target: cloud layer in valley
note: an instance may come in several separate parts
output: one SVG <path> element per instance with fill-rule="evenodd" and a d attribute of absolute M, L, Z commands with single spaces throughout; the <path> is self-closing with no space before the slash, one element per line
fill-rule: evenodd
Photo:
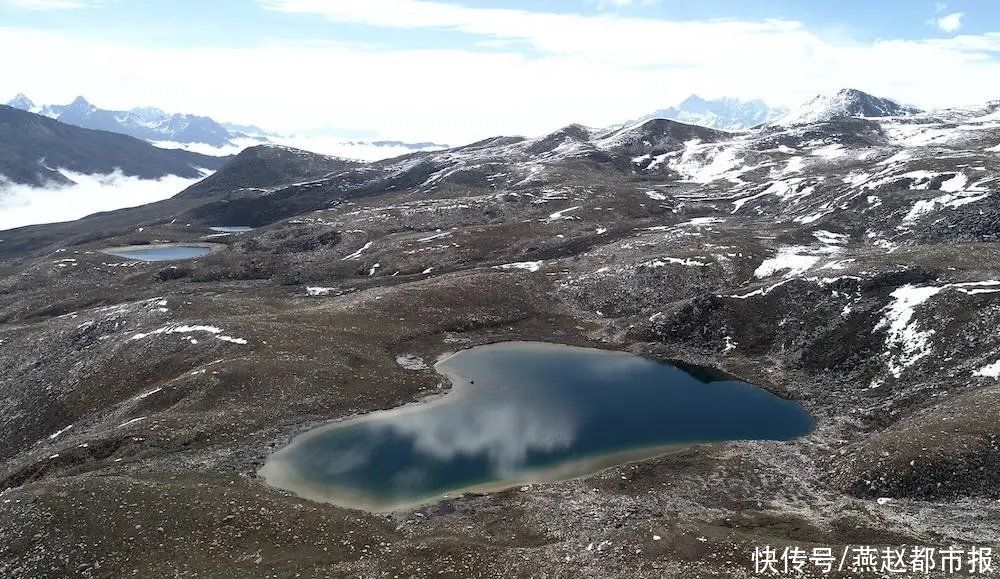
<path fill-rule="evenodd" d="M 29 225 L 69 221 L 99 212 L 141 205 L 169 198 L 199 180 L 170 175 L 159 179 L 143 179 L 124 175 L 119 172 L 103 175 L 90 175 L 61 171 L 67 177 L 76 183 L 71 185 L 61 186 L 36 187 L 11 183 L 0 178 L 0 231 Z"/>
<path fill-rule="evenodd" d="M 270 143 L 282 145 L 321 154 L 363 161 L 376 161 L 395 157 L 414 152 L 413 148 L 393 144 L 380 146 L 364 141 L 352 141 L 336 136 L 313 136 L 299 135 L 284 136 L 272 135 L 268 137 Z M 233 140 L 231 145 L 217 147 L 203 143 L 184 143 L 161 141 L 152 143 L 157 147 L 172 149 L 182 149 L 201 154 L 216 156 L 236 155 L 247 147 L 260 146 L 261 142 L 251 138 L 238 138 Z M 417 150 L 436 150 L 442 147 L 428 147 Z"/>

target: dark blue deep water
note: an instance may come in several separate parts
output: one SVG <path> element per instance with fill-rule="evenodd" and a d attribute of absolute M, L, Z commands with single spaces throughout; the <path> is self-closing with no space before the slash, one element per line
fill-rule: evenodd
<path fill-rule="evenodd" d="M 455 389 L 439 399 L 329 425 L 304 434 L 270 458 L 260 472 L 270 484 L 312 499 L 385 511 L 471 488 L 500 488 L 530 481 L 555 480 L 586 474 L 617 463 L 654 456 L 674 445 L 744 439 L 785 440 L 809 433 L 815 421 L 797 404 L 712 370 L 671 365 L 626 353 L 529 342 L 507 342 L 465 350 L 437 364 L 436 370 L 450 377 Z"/>
<path fill-rule="evenodd" d="M 177 245 L 175 246 L 161 246 L 135 247 L 105 250 L 105 253 L 116 256 L 131 259 L 145 261 L 161 261 L 182 260 L 205 256 L 211 252 L 211 248 L 204 246 L 193 246 Z"/>

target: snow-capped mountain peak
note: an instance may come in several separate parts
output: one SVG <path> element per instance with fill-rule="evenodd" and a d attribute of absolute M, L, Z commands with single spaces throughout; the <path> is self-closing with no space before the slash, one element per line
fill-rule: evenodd
<path fill-rule="evenodd" d="M 169 116 L 170 115 L 161 109 L 154 107 L 135 107 L 128 112 L 135 117 L 145 121 L 157 121 Z"/>
<path fill-rule="evenodd" d="M 36 112 L 39 110 L 32 100 L 22 93 L 20 93 L 8 102 L 6 104 L 11 107 L 31 112 Z"/>
<path fill-rule="evenodd" d="M 900 104 L 890 99 L 877 97 L 856 89 L 841 89 L 835 93 L 819 95 L 771 123 L 780 126 L 788 126 L 823 122 L 839 118 L 854 117 L 886 117 L 912 115 L 923 111 L 914 107 Z"/>
<path fill-rule="evenodd" d="M 710 101 L 694 94 L 675 106 L 658 110 L 642 119 L 663 118 L 705 127 L 729 131 L 745 129 L 768 122 L 786 113 L 787 109 L 772 107 L 760 99 L 745 101 L 728 97 Z"/>
<path fill-rule="evenodd" d="M 67 105 L 54 105 L 36 106 L 23 95 L 17 95 L 10 106 L 37 113 L 79 127 L 120 133 L 152 142 L 166 141 L 186 143 L 202 143 L 215 147 L 230 146 L 232 137 L 228 131 L 210 118 L 191 115 L 171 114 L 154 107 L 138 107 L 125 111 L 119 111 L 99 108 L 80 95 Z"/>
<path fill-rule="evenodd" d="M 82 96 L 78 96 L 66 107 L 75 111 L 85 111 L 92 110 L 95 108 L 87 99 Z"/>

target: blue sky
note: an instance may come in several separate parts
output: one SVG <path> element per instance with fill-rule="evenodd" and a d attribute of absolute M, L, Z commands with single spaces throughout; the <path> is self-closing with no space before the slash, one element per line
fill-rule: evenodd
<path fill-rule="evenodd" d="M 168 45 L 191 43 L 213 46 L 238 46 L 251 44 L 262 38 L 333 38 L 403 47 L 454 47 L 473 42 L 472 35 L 435 31 L 401 31 L 361 25 L 334 23 L 313 17 L 275 12 L 252 0 L 172 0 L 168 1 L 126 0 L 91 2 L 84 0 L 51 0 L 56 8 L 67 2 L 76 8 L 46 9 L 47 0 L 0 0 L 0 15 L 3 25 L 61 30 L 121 39 L 140 38 Z M 779 19 L 799 21 L 821 34 L 867 41 L 878 39 L 914 39 L 949 36 L 932 22 L 948 14 L 963 13 L 961 33 L 978 34 L 1000 30 L 1000 3 L 993 0 L 954 0 L 947 2 L 924 0 L 839 0 L 835 2 L 800 0 L 672 0 L 648 1 L 551 0 L 544 2 L 520 0 L 456 0 L 449 3 L 477 9 L 490 8 L 591 15 L 610 14 L 670 20 L 700 20 L 723 19 L 748 20 Z"/>
<path fill-rule="evenodd" d="M 793 105 L 817 93 L 852 86 L 927 107 L 969 103 L 1000 96 L 1000 2 L 993 0 L 866 0 L 815 1 L 797 0 L 555 0 L 547 2 L 516 0 L 0 0 L 0 51 L 20 56 L 6 63 L 0 82 L 0 99 L 20 91 L 41 102 L 64 102 L 81 93 L 99 105 L 124 108 L 151 105 L 287 130 L 329 130 L 394 137 L 461 141 L 502 133 L 539 133 L 568 122 L 609 123 L 669 105 L 692 93 L 713 96 L 761 97 L 775 104 Z"/>

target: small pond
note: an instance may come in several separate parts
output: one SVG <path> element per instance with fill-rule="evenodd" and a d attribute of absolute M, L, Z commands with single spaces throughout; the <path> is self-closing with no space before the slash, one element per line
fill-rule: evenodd
<path fill-rule="evenodd" d="M 162 261 L 185 260 L 204 256 L 216 250 L 217 246 L 208 244 L 187 245 L 183 244 L 159 244 L 157 245 L 145 245 L 110 248 L 103 250 L 104 253 L 124 258 L 143 261 Z"/>
<path fill-rule="evenodd" d="M 450 379 L 454 389 L 434 399 L 327 425 L 303 434 L 269 458 L 260 472 L 268 483 L 310 499 L 378 511 L 399 509 L 463 491 L 499 489 L 526 483 L 561 480 L 592 473 L 612 465 L 653 457 L 684 445 L 727 440 L 788 440 L 808 433 L 815 423 L 799 404 L 710 369 L 667 364 L 627 353 L 532 342 L 506 342 L 464 350 L 437 363 L 436 370 Z"/>

